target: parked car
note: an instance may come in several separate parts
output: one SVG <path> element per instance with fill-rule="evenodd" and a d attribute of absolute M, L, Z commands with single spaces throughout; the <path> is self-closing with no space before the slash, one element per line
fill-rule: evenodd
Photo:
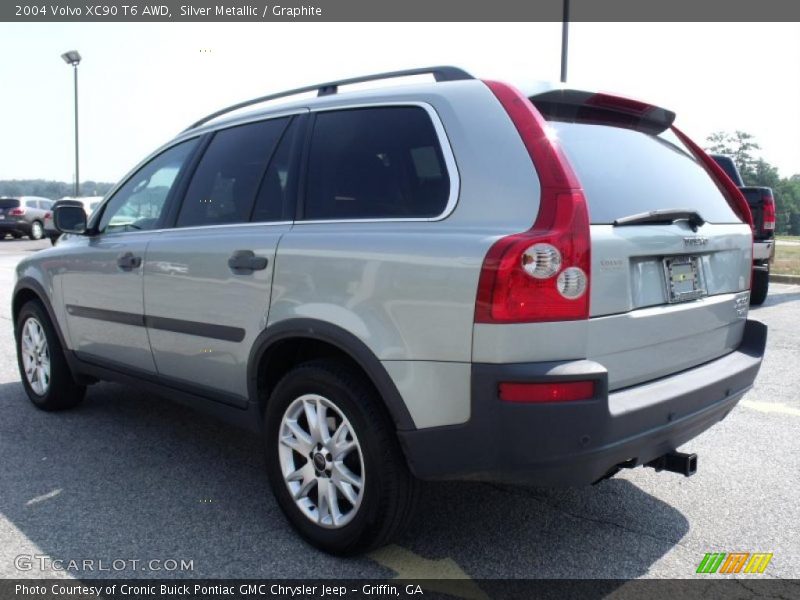
<path fill-rule="evenodd" d="M 752 305 L 762 305 L 768 296 L 770 266 L 774 258 L 775 246 L 774 234 L 776 221 L 775 203 L 772 189 L 768 187 L 754 186 L 745 186 L 743 180 L 735 163 L 731 157 L 723 155 L 710 155 L 741 191 L 746 199 L 753 217 L 753 275 L 750 301 Z"/>
<path fill-rule="evenodd" d="M 51 208 L 53 201 L 49 199 L 35 196 L 22 196 L 18 197 L 6 197 L 0 198 L 0 238 L 4 238 L 10 233 L 16 240 L 25 235 L 34 240 L 40 240 L 44 234 L 44 222 Z"/>
<path fill-rule="evenodd" d="M 544 84 L 521 91 L 507 84 L 476 79 L 456 67 L 438 67 L 333 82 L 251 100 L 203 118 L 143 161 L 115 187 L 89 219 L 74 205 L 55 208 L 55 224 L 70 237 L 20 262 L 12 302 L 21 377 L 30 401 L 45 411 L 78 405 L 88 385 L 100 380 L 126 381 L 250 428 L 264 435 L 268 476 L 278 504 L 301 535 L 325 551 L 348 555 L 384 544 L 403 528 L 412 512 L 420 480 L 451 479 L 530 482 L 545 485 L 588 485 L 640 464 L 691 476 L 698 458 L 675 450 L 726 416 L 752 385 L 760 367 L 767 335 L 765 325 L 748 319 L 752 234 L 744 198 L 707 155 L 673 125 L 674 113 L 639 101 Z M 338 93 L 345 84 L 423 73 L 433 74 L 435 82 Z M 318 96 L 231 115 L 234 110 L 310 90 Z"/>
<path fill-rule="evenodd" d="M 103 196 L 89 196 L 85 197 L 64 197 L 55 202 L 59 204 L 66 204 L 71 203 L 74 205 L 83 207 L 87 217 L 91 216 L 92 212 L 99 206 L 103 199 Z M 52 220 L 52 212 L 47 214 L 44 223 L 45 234 L 50 240 L 54 246 L 61 233 L 55 227 Z"/>

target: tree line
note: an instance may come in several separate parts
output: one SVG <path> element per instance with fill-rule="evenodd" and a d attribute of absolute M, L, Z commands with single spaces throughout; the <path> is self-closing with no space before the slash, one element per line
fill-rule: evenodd
<path fill-rule="evenodd" d="M 721 131 L 708 135 L 706 150 L 718 154 L 723 154 L 732 157 L 746 185 L 768 187 L 772 188 L 776 206 L 776 234 L 800 235 L 800 172 L 787 177 L 780 177 L 777 169 L 755 153 L 761 149 L 753 135 L 739 130 L 732 133 Z"/>
<path fill-rule="evenodd" d="M 38 179 L 30 179 L 28 180 L 0 180 L 0 196 L 6 197 L 27 196 L 38 196 L 55 200 L 68 196 L 74 195 L 74 183 L 68 183 L 59 181 Z M 103 196 L 113 187 L 113 183 L 89 181 L 81 182 L 80 190 L 81 196 Z"/>

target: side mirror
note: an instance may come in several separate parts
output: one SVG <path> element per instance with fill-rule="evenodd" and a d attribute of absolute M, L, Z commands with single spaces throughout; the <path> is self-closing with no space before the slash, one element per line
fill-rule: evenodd
<path fill-rule="evenodd" d="M 53 222 L 55 227 L 59 232 L 64 233 L 82 235 L 86 233 L 87 227 L 87 221 L 86 214 L 82 206 L 66 205 L 58 205 L 53 208 Z"/>

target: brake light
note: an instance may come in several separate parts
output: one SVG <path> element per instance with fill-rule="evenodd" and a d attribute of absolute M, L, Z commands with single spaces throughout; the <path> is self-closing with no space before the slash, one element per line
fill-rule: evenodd
<path fill-rule="evenodd" d="M 741 191 L 719 165 L 685 134 L 676 127 L 672 125 L 672 130 L 689 149 L 701 163 L 720 189 L 732 209 L 743 222 L 748 224 L 753 230 L 754 226 L 752 214 L 745 198 Z"/>
<path fill-rule="evenodd" d="M 501 400 L 509 402 L 527 403 L 566 402 L 570 401 L 587 400 L 593 398 L 595 393 L 595 386 L 594 381 L 571 381 L 565 382 L 519 383 L 499 383 L 499 396 Z"/>
<path fill-rule="evenodd" d="M 49 212 L 50 211 L 46 212 L 44 218 L 47 219 L 51 218 L 52 214 L 53 213 Z"/>
<path fill-rule="evenodd" d="M 576 177 L 557 143 L 548 136 L 546 122 L 530 101 L 518 89 L 503 83 L 487 81 L 485 83 L 501 103 L 518 131 L 540 180 L 541 192 L 539 212 L 535 222 L 530 230 L 504 237 L 495 242 L 484 259 L 479 279 L 474 322 L 487 323 L 534 322 L 589 319 L 590 241 L 588 212 L 585 199 Z"/>
<path fill-rule="evenodd" d="M 16 207 L 18 208 L 12 208 L 12 209 L 8 211 L 8 215 L 13 216 L 24 216 L 25 212 L 25 209 L 21 207 Z"/>
<path fill-rule="evenodd" d="M 763 198 L 763 210 L 762 229 L 762 233 L 775 230 L 776 222 L 776 212 L 774 199 L 772 195 L 767 194 Z"/>
<path fill-rule="evenodd" d="M 621 96 L 602 93 L 595 93 L 586 102 L 587 105 L 611 109 L 637 115 L 643 115 L 657 108 L 652 105 L 633 99 Z"/>

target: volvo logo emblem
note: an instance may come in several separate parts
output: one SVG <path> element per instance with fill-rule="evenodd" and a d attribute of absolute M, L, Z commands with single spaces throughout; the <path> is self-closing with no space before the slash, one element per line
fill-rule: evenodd
<path fill-rule="evenodd" d="M 708 238 L 701 236 L 694 236 L 692 237 L 683 237 L 684 245 L 688 247 L 694 247 L 705 246 L 708 242 Z"/>

